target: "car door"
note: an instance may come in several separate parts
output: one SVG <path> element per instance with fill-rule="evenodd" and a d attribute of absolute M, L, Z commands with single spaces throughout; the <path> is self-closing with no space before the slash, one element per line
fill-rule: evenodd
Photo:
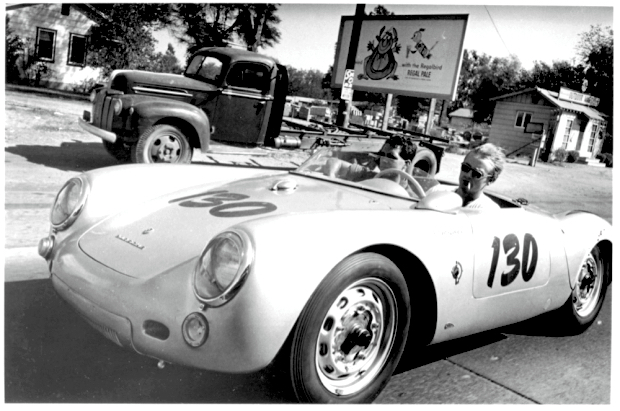
<path fill-rule="evenodd" d="M 212 136 L 213 140 L 251 144 L 262 143 L 267 125 L 267 117 L 269 116 L 273 97 L 270 93 L 270 85 L 271 79 L 269 67 L 263 64 L 252 62 L 235 62 L 230 68 L 226 77 L 221 94 L 218 98 L 212 122 L 214 129 Z"/>
<path fill-rule="evenodd" d="M 565 280 L 566 275 L 561 273 L 566 267 L 560 227 L 555 220 L 546 215 L 532 212 L 520 207 L 511 207 L 495 210 L 465 211 L 470 219 L 473 233 L 474 277 L 472 294 L 479 313 L 477 320 L 486 324 L 485 329 L 519 321 L 543 312 L 556 302 L 556 286 Z"/>

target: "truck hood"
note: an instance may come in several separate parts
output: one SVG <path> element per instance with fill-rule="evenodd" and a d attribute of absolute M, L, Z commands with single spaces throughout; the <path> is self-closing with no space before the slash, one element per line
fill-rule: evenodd
<path fill-rule="evenodd" d="M 164 91 L 175 91 L 179 92 L 188 91 L 196 91 L 207 92 L 217 90 L 217 86 L 180 75 L 132 70 L 119 70 L 114 73 L 111 80 L 111 88 L 123 91 L 128 89 L 132 89 L 134 93 L 140 93 L 135 87 L 153 89 L 160 89 Z"/>
<path fill-rule="evenodd" d="M 258 218 L 284 218 L 287 213 L 339 210 L 388 209 L 392 206 L 411 207 L 410 201 L 297 175 L 280 174 L 250 178 L 215 187 L 198 186 L 173 193 L 139 205 L 105 220 L 84 233 L 79 242 L 81 250 L 95 260 L 118 272 L 131 277 L 145 279 L 167 271 L 191 259 L 198 257 L 211 238 L 235 224 Z M 277 183 L 282 188 L 296 187 L 293 189 L 273 189 Z"/>

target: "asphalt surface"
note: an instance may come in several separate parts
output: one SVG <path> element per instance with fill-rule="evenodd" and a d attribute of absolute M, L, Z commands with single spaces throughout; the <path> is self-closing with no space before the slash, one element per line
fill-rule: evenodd
<path fill-rule="evenodd" d="M 69 134 L 56 134 L 43 130 L 40 135 L 27 137 L 14 130 L 19 127 L 8 120 L 5 126 L 6 139 L 19 138 L 5 147 L 5 215 L 4 366 L 4 398 L 6 403 L 240 403 L 284 403 L 292 401 L 287 391 L 288 383 L 275 368 L 248 375 L 233 375 L 209 372 L 168 364 L 161 370 L 154 360 L 120 348 L 101 336 L 57 296 L 51 287 L 45 262 L 36 254 L 36 241 L 47 234 L 49 207 L 62 181 L 86 169 L 114 165 L 97 140 L 75 128 L 74 119 L 88 103 L 38 96 L 34 102 L 31 96 L 7 91 L 7 104 L 17 111 L 39 104 L 54 107 Z M 582 335 L 569 336 L 554 328 L 552 318 L 545 316 L 512 326 L 436 345 L 423 350 L 407 350 L 396 372 L 375 403 L 382 404 L 609 404 L 611 397 L 611 288 L 602 310 L 594 325 Z M 254 161 L 268 165 L 272 154 L 267 151 L 241 160 L 236 156 L 237 166 L 249 166 Z M 444 165 L 447 169 L 456 167 L 463 156 L 446 156 Z M 292 155 L 288 160 L 293 165 L 300 160 Z M 584 204 L 594 207 L 596 202 L 585 199 Z M 198 157 L 199 162 L 210 163 L 207 157 Z M 602 212 L 611 221 L 611 210 Z"/>

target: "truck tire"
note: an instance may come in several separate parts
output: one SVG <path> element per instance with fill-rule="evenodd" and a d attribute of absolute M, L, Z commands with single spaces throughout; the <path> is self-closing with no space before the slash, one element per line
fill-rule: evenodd
<path fill-rule="evenodd" d="M 125 145 L 121 142 L 110 143 L 110 142 L 104 140 L 103 145 L 107 152 L 114 157 L 118 161 L 123 163 L 129 161 L 131 154 L 131 149 Z"/>
<path fill-rule="evenodd" d="M 131 153 L 131 160 L 135 163 L 190 163 L 193 151 L 188 139 L 177 127 L 165 124 L 161 124 L 150 127 L 139 138 L 136 144 L 132 146 Z"/>
<path fill-rule="evenodd" d="M 428 176 L 431 177 L 435 176 L 438 167 L 437 164 L 437 160 L 434 153 L 428 149 L 424 148 L 422 149 L 418 149 L 412 161 L 413 168 L 417 168 L 427 173 Z"/>

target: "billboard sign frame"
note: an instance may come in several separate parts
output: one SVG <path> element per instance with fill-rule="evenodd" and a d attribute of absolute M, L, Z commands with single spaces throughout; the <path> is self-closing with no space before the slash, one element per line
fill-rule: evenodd
<path fill-rule="evenodd" d="M 353 84 L 354 90 L 448 100 L 454 100 L 463 56 L 464 43 L 469 14 L 447 14 L 445 15 L 416 15 L 364 16 L 355 59 L 355 76 Z M 342 16 L 341 20 L 331 86 L 338 89 L 342 86 L 351 37 L 354 16 Z"/>

